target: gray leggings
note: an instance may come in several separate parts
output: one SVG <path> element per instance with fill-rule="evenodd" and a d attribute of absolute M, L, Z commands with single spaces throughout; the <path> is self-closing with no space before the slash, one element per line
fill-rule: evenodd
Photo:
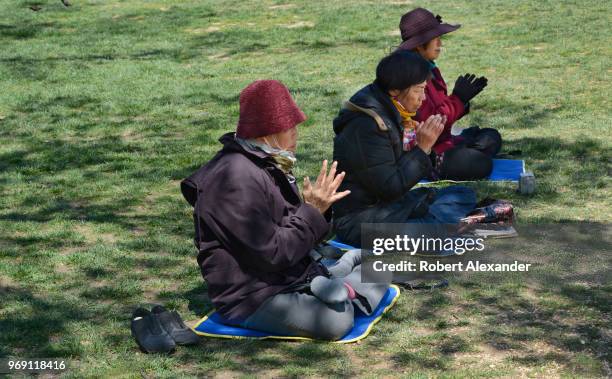
<path fill-rule="evenodd" d="M 282 293 L 268 299 L 250 316 L 241 325 L 248 328 L 288 336 L 310 337 L 315 339 L 334 340 L 340 339 L 353 327 L 354 313 L 354 306 L 359 307 L 364 313 L 369 314 L 376 308 L 388 288 L 387 284 L 377 284 L 361 283 L 361 261 L 360 250 L 351 250 L 343 255 L 336 264 L 328 268 L 332 278 L 340 278 L 354 289 L 358 296 L 354 299 L 340 302 L 328 303 L 309 293 L 300 292 Z"/>

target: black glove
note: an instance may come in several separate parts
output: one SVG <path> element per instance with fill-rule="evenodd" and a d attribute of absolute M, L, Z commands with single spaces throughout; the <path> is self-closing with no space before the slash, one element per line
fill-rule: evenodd
<path fill-rule="evenodd" d="M 486 77 L 482 76 L 474 80 L 473 85 L 480 89 L 480 91 L 479 92 L 483 90 L 488 84 L 488 80 Z"/>
<path fill-rule="evenodd" d="M 479 94 L 488 84 L 488 79 L 485 77 L 483 76 L 478 78 L 472 83 L 477 91 L 477 93 L 475 94 Z"/>
<path fill-rule="evenodd" d="M 466 104 L 483 90 L 487 86 L 488 82 L 487 77 L 481 77 L 477 78 L 472 74 L 466 74 L 457 78 L 452 94 L 456 95 L 460 100 Z"/>

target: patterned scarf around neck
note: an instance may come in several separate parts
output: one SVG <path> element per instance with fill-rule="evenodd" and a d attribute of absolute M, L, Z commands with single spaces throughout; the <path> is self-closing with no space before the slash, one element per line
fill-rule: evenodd
<path fill-rule="evenodd" d="M 410 150 L 416 146 L 416 135 L 415 130 L 417 122 L 411 118 L 416 115 L 416 112 L 408 112 L 400 102 L 395 99 L 396 98 L 391 97 L 392 102 L 399 113 L 402 121 L 403 129 L 403 148 L 406 152 Z"/>
<path fill-rule="evenodd" d="M 408 112 L 400 102 L 395 99 L 396 98 L 391 97 L 391 99 L 394 105 L 398 111 L 401 117 L 404 128 L 408 127 L 413 129 L 416 125 L 416 121 L 412 120 L 412 119 L 416 114 L 416 112 Z"/>
<path fill-rule="evenodd" d="M 235 136 L 235 140 L 242 146 L 248 149 L 253 149 L 261 151 L 268 155 L 274 162 L 277 167 L 289 178 L 291 183 L 296 180 L 291 173 L 291 172 L 294 167 L 297 160 L 293 152 L 276 148 L 269 145 L 253 139 L 243 139 Z"/>

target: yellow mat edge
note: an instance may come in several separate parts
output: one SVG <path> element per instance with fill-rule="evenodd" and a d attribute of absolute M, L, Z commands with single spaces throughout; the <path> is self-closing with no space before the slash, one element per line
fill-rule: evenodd
<path fill-rule="evenodd" d="M 216 334 L 211 334 L 197 331 L 196 328 L 202 323 L 207 320 L 210 315 L 215 311 L 214 309 L 204 316 L 192 329 L 197 335 L 206 337 L 230 339 L 246 339 L 263 340 L 270 339 L 298 341 L 307 341 L 328 342 L 342 344 L 354 343 L 367 337 L 370 333 L 372 329 L 380 320 L 395 304 L 399 298 L 401 293 L 400 289 L 396 284 L 391 284 L 388 288 L 394 288 L 397 292 L 390 304 L 385 307 L 381 315 L 372 321 L 364 333 L 359 336 L 349 340 L 327 341 L 318 340 L 306 337 L 280 336 L 251 337 Z"/>

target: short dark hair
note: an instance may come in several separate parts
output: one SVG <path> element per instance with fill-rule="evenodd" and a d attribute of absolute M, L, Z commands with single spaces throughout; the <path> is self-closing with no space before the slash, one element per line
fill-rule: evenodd
<path fill-rule="evenodd" d="M 385 92 L 392 90 L 403 90 L 415 85 L 423 82 L 429 79 L 431 75 L 431 68 L 429 63 L 417 53 L 405 50 L 397 50 L 392 53 L 381 60 L 376 69 L 376 76 L 375 83 Z"/>

